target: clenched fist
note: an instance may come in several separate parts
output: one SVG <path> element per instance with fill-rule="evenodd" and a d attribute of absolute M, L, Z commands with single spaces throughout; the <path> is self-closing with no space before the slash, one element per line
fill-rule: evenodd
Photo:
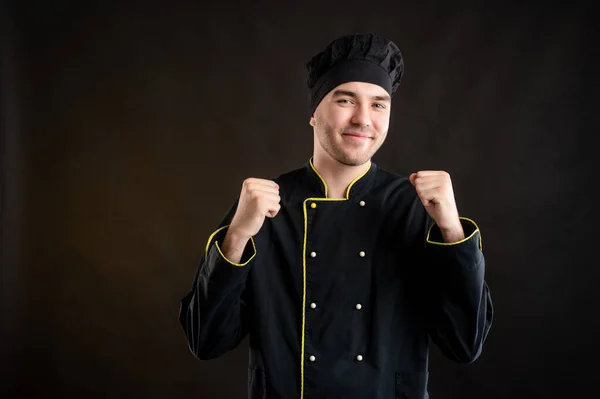
<path fill-rule="evenodd" d="M 248 178 L 243 182 L 241 192 L 236 211 L 227 231 L 226 235 L 223 241 L 222 248 L 223 255 L 231 262 L 239 266 L 243 253 L 244 249 L 251 237 L 257 234 L 264 223 L 265 217 L 274 218 L 280 210 L 280 205 L 279 186 L 274 182 L 269 180 L 254 178 Z"/>
<path fill-rule="evenodd" d="M 410 175 L 409 179 L 411 183 L 416 189 L 418 195 L 426 210 L 439 227 L 446 241 L 449 242 L 464 238 L 464 233 L 460 221 L 453 191 L 450 175 L 444 171 L 419 171 Z"/>
<path fill-rule="evenodd" d="M 274 182 L 269 180 L 254 178 L 248 178 L 243 183 L 239 201 L 236 212 L 229 227 L 229 231 L 235 232 L 238 236 L 243 237 L 248 239 L 258 233 L 263 224 L 266 217 L 272 218 L 276 216 L 280 209 L 280 205 L 279 186 Z"/>

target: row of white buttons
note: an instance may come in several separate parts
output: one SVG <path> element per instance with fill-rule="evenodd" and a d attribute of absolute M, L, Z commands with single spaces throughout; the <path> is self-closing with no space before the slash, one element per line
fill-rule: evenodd
<path fill-rule="evenodd" d="M 314 355 L 310 355 L 312 356 L 309 356 L 309 360 L 312 362 L 316 361 L 316 357 Z M 362 361 L 363 360 L 363 356 L 359 354 L 359 355 L 356 356 L 356 360 L 358 361 Z"/>
<path fill-rule="evenodd" d="M 366 255 L 367 254 L 363 251 L 360 251 L 359 254 L 360 257 L 365 257 Z M 310 255 L 313 259 L 314 258 L 317 256 L 317 253 L 313 251 L 313 252 L 310 253 Z"/>
<path fill-rule="evenodd" d="M 359 303 L 355 305 L 355 307 L 357 310 L 361 310 L 362 309 L 362 305 Z M 310 306 L 313 310 L 314 309 L 318 306 L 314 302 L 310 304 Z"/>

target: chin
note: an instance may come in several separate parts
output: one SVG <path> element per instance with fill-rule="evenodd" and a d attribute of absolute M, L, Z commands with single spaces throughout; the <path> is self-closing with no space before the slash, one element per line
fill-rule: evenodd
<path fill-rule="evenodd" d="M 340 157 L 336 157 L 337 161 L 345 165 L 350 166 L 360 166 L 366 163 L 370 160 L 370 157 L 366 156 L 356 157 L 358 156 L 344 156 Z"/>

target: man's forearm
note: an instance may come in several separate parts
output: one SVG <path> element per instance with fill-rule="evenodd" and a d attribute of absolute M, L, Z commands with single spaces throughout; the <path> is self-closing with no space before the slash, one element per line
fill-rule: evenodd
<path fill-rule="evenodd" d="M 248 242 L 249 238 L 239 234 L 234 230 L 228 229 L 228 230 L 222 244 L 221 249 L 223 256 L 228 260 L 233 263 L 240 263 L 245 248 Z"/>
<path fill-rule="evenodd" d="M 440 229 L 441 231 L 442 236 L 445 243 L 452 243 L 457 242 L 464 239 L 465 237 L 464 231 L 461 224 L 459 222 L 458 226 L 452 229 Z"/>

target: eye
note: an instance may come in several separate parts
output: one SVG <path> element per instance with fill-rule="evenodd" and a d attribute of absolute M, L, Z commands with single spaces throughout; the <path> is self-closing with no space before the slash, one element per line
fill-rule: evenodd
<path fill-rule="evenodd" d="M 375 103 L 374 105 L 375 107 L 380 109 L 384 109 L 386 108 L 385 105 L 384 105 L 380 103 Z"/>
<path fill-rule="evenodd" d="M 337 101 L 338 103 L 345 104 L 351 104 L 351 100 L 347 99 L 341 99 Z"/>

